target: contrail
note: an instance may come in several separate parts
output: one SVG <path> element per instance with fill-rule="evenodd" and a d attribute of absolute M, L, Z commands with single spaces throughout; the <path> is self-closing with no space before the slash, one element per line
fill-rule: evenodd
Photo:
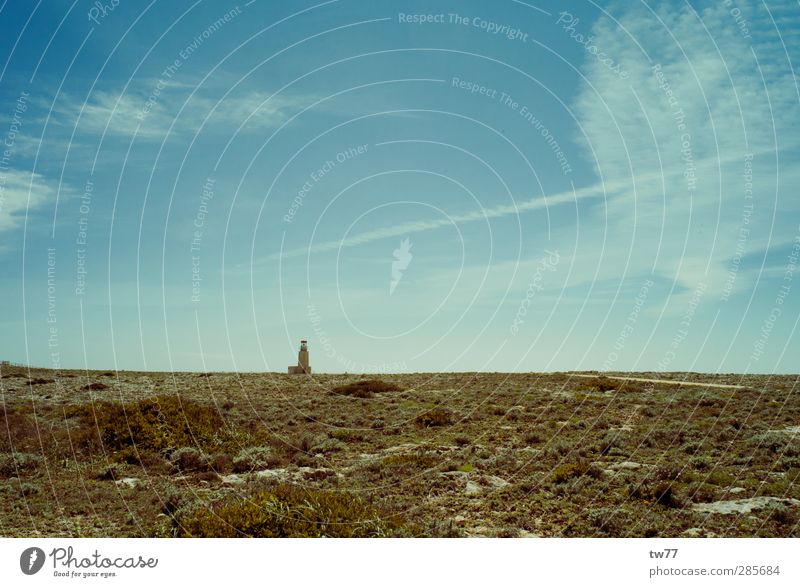
<path fill-rule="evenodd" d="M 301 256 L 311 253 L 318 253 L 356 246 L 383 239 L 436 229 L 445 226 L 513 215 L 527 211 L 573 202 L 579 199 L 599 196 L 609 191 L 610 185 L 597 185 L 561 193 L 547 197 L 538 197 L 523 201 L 515 205 L 511 204 L 472 212 L 454 215 L 442 219 L 423 221 L 409 222 L 365 232 L 345 239 L 327 241 L 308 247 L 298 248 L 268 255 L 264 260 L 273 260 Z"/>
<path fill-rule="evenodd" d="M 343 239 L 320 242 L 310 247 L 302 247 L 268 255 L 255 262 L 257 264 L 272 260 L 283 259 L 336 250 L 356 246 L 383 239 L 397 237 L 438 228 L 452 224 L 459 224 L 494 218 L 516 215 L 523 212 L 576 202 L 580 200 L 609 195 L 625 190 L 636 189 L 637 184 L 653 181 L 665 182 L 670 177 L 682 175 L 683 170 L 679 168 L 649 172 L 610 181 L 600 182 L 576 190 L 573 183 L 572 191 L 564 191 L 551 196 L 541 196 L 522 201 L 517 204 L 503 205 L 488 209 L 450 216 L 444 219 L 410 222 L 369 231 Z M 721 159 L 711 158 L 701 159 L 696 162 L 698 167 L 702 165 L 720 166 L 738 160 L 734 157 Z"/>

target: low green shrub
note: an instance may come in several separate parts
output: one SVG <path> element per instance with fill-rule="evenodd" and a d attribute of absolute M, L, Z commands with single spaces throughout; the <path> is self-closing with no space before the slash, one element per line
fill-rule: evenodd
<path fill-rule="evenodd" d="M 142 454 L 159 453 L 168 454 L 181 447 L 194 447 L 201 451 L 212 452 L 224 445 L 232 437 L 223 419 L 214 408 L 175 396 L 156 396 L 128 404 L 113 402 L 98 402 L 76 406 L 68 412 L 68 416 L 78 418 L 80 425 L 74 436 L 77 447 L 90 453 L 109 452 L 115 460 L 141 465 Z"/>
<path fill-rule="evenodd" d="M 210 466 L 210 456 L 193 447 L 182 447 L 177 449 L 170 454 L 170 461 L 177 470 L 184 473 L 188 472 L 207 471 Z"/>
<path fill-rule="evenodd" d="M 566 439 L 553 437 L 553 439 L 547 443 L 544 451 L 547 458 L 557 458 L 569 454 L 573 449 L 573 445 L 569 443 Z"/>
<path fill-rule="evenodd" d="M 162 494 L 157 496 L 157 500 L 161 502 L 161 509 L 162 513 L 168 516 L 174 516 L 177 511 L 186 503 L 187 499 L 185 493 L 174 487 L 170 487 Z"/>
<path fill-rule="evenodd" d="M 32 483 L 26 482 L 22 482 L 19 486 L 20 494 L 25 497 L 35 495 L 40 493 L 40 489 L 38 485 Z"/>
<path fill-rule="evenodd" d="M 348 446 L 343 442 L 334 438 L 320 435 L 314 439 L 312 446 L 310 448 L 310 452 L 315 455 L 321 453 L 326 454 L 343 451 Z"/>
<path fill-rule="evenodd" d="M 630 522 L 626 518 L 626 513 L 622 510 L 614 508 L 601 507 L 589 509 L 587 516 L 587 520 L 590 526 L 601 536 L 621 537 L 629 526 L 626 522 Z"/>
<path fill-rule="evenodd" d="M 800 498 L 800 479 L 793 480 L 784 476 L 783 478 L 758 485 L 757 490 L 757 495 L 767 496 L 771 496 L 783 498 Z"/>
<path fill-rule="evenodd" d="M 408 453 L 400 453 L 387 456 L 380 462 L 385 466 L 391 467 L 406 466 L 411 466 L 415 468 L 428 469 L 433 467 L 440 463 L 439 459 L 432 455 L 419 452 L 410 452 Z"/>
<path fill-rule="evenodd" d="M 364 434 L 357 430 L 342 428 L 337 428 L 329 431 L 328 434 L 331 438 L 344 442 L 359 442 L 364 440 Z"/>
<path fill-rule="evenodd" d="M 452 519 L 442 520 L 435 519 L 427 521 L 421 536 L 433 538 L 459 538 L 465 536 L 464 530 L 455 524 Z"/>
<path fill-rule="evenodd" d="M 588 464 L 584 463 L 565 463 L 556 467 L 551 476 L 551 480 L 555 483 L 562 483 L 569 480 L 586 474 L 589 470 Z"/>
<path fill-rule="evenodd" d="M 289 486 L 281 486 L 273 490 L 258 492 L 246 498 L 224 501 L 208 507 L 200 507 L 178 519 L 177 536 L 184 537 L 378 537 L 407 535 L 397 517 L 385 515 L 352 494 L 310 490 Z"/>
<path fill-rule="evenodd" d="M 242 449 L 233 460 L 232 465 L 234 473 L 239 473 L 270 468 L 275 461 L 272 449 L 267 446 L 253 446 Z"/>
<path fill-rule="evenodd" d="M 716 486 L 705 483 L 701 481 L 693 481 L 686 484 L 684 493 L 689 500 L 696 503 L 707 503 L 717 501 L 718 496 L 720 496 L 720 489 Z"/>
<path fill-rule="evenodd" d="M 750 442 L 751 446 L 762 448 L 776 454 L 781 454 L 787 457 L 793 457 L 800 456 L 800 435 L 791 435 L 781 431 L 765 431 L 753 437 Z"/>
<path fill-rule="evenodd" d="M 710 472 L 705 479 L 706 483 L 713 485 L 726 487 L 732 485 L 734 481 L 734 477 L 720 470 L 715 470 Z"/>
<path fill-rule="evenodd" d="M 622 447 L 623 443 L 623 439 L 619 430 L 607 430 L 604 435 L 596 447 L 596 450 L 602 455 L 608 455 L 613 449 Z"/>
<path fill-rule="evenodd" d="M 15 453 L 0 454 L 0 478 L 7 478 L 15 476 L 22 473 L 33 471 L 44 461 L 40 455 L 27 453 L 20 453 Z"/>

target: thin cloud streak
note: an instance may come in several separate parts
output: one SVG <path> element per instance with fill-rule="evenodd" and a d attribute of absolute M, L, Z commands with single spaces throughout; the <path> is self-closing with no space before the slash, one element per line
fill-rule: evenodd
<path fill-rule="evenodd" d="M 601 182 L 588 186 L 547 196 L 537 197 L 514 204 L 504 205 L 478 211 L 449 216 L 445 219 L 411 222 L 369 231 L 344 239 L 326 241 L 307 247 L 297 248 L 271 254 L 255 262 L 256 265 L 269 261 L 297 257 L 313 253 L 319 253 L 357 246 L 380 240 L 431 230 L 454 224 L 461 224 L 488 219 L 511 216 L 530 211 L 577 202 L 591 198 L 630 195 L 630 201 L 634 201 L 634 193 L 643 192 L 641 186 L 650 182 L 682 176 L 683 170 L 678 167 L 662 173 L 654 172 L 612 181 Z M 697 162 L 698 168 L 713 167 L 731 162 L 733 158 L 729 161 L 705 160 Z"/>
<path fill-rule="evenodd" d="M 601 196 L 605 190 L 600 186 L 593 186 L 586 188 L 561 193 L 548 197 L 533 198 L 515 205 L 505 205 L 483 210 L 450 216 L 444 219 L 426 221 L 410 222 L 365 232 L 346 239 L 325 241 L 309 247 L 298 248 L 268 255 L 264 260 L 272 260 L 290 258 L 312 253 L 326 252 L 360 245 L 387 238 L 396 237 L 431 230 L 450 225 L 467 223 L 481 220 L 515 215 L 519 213 L 577 201 L 584 198 Z"/>
<path fill-rule="evenodd" d="M 16 228 L 21 222 L 27 210 L 33 210 L 53 200 L 57 189 L 49 184 L 43 176 L 37 173 L 13 169 L 0 171 L 0 232 Z"/>

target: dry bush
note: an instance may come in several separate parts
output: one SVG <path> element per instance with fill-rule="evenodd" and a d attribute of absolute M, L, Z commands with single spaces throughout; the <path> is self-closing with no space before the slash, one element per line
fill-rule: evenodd
<path fill-rule="evenodd" d="M 210 463 L 211 469 L 219 474 L 225 474 L 230 473 L 233 469 L 233 460 L 229 454 L 225 453 L 220 453 L 213 456 Z"/>
<path fill-rule="evenodd" d="M 443 407 L 437 407 L 420 414 L 415 418 L 415 422 L 422 427 L 437 427 L 451 424 L 453 420 L 453 413 Z"/>
<path fill-rule="evenodd" d="M 111 463 L 102 467 L 97 473 L 95 477 L 98 480 L 111 481 L 115 481 L 124 477 L 125 477 L 124 470 L 124 466 L 117 463 Z"/>
<path fill-rule="evenodd" d="M 373 398 L 375 393 L 382 393 L 387 392 L 402 391 L 401 387 L 395 384 L 375 379 L 363 380 L 340 386 L 333 388 L 332 392 L 336 394 L 362 398 Z"/>
<path fill-rule="evenodd" d="M 640 483 L 628 486 L 628 495 L 632 498 L 651 502 L 669 508 L 678 508 L 682 506 L 682 501 L 678 495 L 678 488 L 682 485 L 675 480 L 681 474 L 673 467 L 660 467 L 642 479 Z"/>
<path fill-rule="evenodd" d="M 26 414 L 11 410 L 6 409 L 2 417 L 0 417 L 0 452 L 10 452 L 13 450 L 21 450 L 30 449 L 39 445 L 39 432 L 35 420 Z"/>
<path fill-rule="evenodd" d="M 770 508 L 768 516 L 772 520 L 781 525 L 788 526 L 796 526 L 800 520 L 797 513 L 783 504 L 778 504 Z"/>
<path fill-rule="evenodd" d="M 582 381 L 578 385 L 576 389 L 581 390 L 600 392 L 612 391 L 619 389 L 624 382 L 611 379 L 600 375 L 599 377 Z"/>
<path fill-rule="evenodd" d="M 677 488 L 674 484 L 666 482 L 661 482 L 652 487 L 646 488 L 647 494 L 656 504 L 671 508 L 681 508 L 682 502 L 677 494 Z"/>
<path fill-rule="evenodd" d="M 454 444 L 460 447 L 469 446 L 472 442 L 469 436 L 463 435 L 458 435 L 453 440 Z"/>
<path fill-rule="evenodd" d="M 276 440 L 273 445 L 275 449 L 275 460 L 271 462 L 271 466 L 294 464 L 298 466 L 313 466 L 317 463 L 314 457 L 314 447 L 317 443 L 317 437 L 309 434 L 300 434 L 286 439 Z"/>

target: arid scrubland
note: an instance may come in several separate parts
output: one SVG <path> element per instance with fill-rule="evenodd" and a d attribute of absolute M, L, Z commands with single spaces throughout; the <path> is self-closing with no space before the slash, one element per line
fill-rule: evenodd
<path fill-rule="evenodd" d="M 0 421 L 0 533 L 5 536 L 609 536 L 621 537 L 718 536 L 800 536 L 800 379 L 796 376 L 759 376 L 641 373 L 635 377 L 706 383 L 709 387 L 619 380 L 595 375 L 471 373 L 363 376 L 317 374 L 312 377 L 265 373 L 168 373 L 53 371 L 4 366 L 0 382 L 3 412 Z"/>

